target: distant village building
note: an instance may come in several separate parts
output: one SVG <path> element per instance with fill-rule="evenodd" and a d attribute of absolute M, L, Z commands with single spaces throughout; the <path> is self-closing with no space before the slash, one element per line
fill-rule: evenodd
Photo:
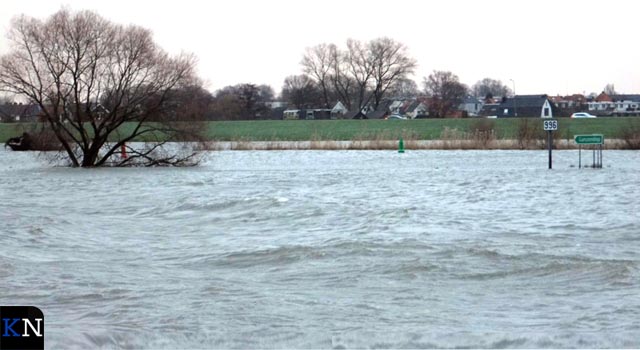
<path fill-rule="evenodd" d="M 384 108 L 385 103 L 381 105 L 385 112 L 383 118 L 387 118 L 391 115 L 395 115 L 403 117 L 409 119 L 414 119 L 428 116 L 428 107 L 426 103 L 421 99 L 417 98 L 409 98 L 407 99 L 401 99 L 388 101 L 386 104 L 386 108 Z"/>
<path fill-rule="evenodd" d="M 420 117 L 424 117 L 428 116 L 429 112 L 428 111 L 428 107 L 425 103 L 418 100 L 415 100 L 405 105 L 403 112 L 404 116 L 410 119 L 415 119 Z"/>
<path fill-rule="evenodd" d="M 358 111 L 351 111 L 347 112 L 344 116 L 345 119 L 369 119 L 366 114 L 362 111 L 360 110 L 356 110 Z"/>
<path fill-rule="evenodd" d="M 282 115 L 282 119 L 287 120 L 313 120 L 342 119 L 346 119 L 349 111 L 339 100 L 332 109 L 322 108 L 294 109 L 287 109 L 283 111 Z"/>
<path fill-rule="evenodd" d="M 555 117 L 568 117 L 574 113 L 586 111 L 588 98 L 583 95 L 579 94 L 572 95 L 564 96 L 557 95 L 549 98 L 556 108 L 557 111 Z"/>
<path fill-rule="evenodd" d="M 331 119 L 342 119 L 344 116 L 348 111 L 348 110 L 339 100 L 331 110 Z"/>
<path fill-rule="evenodd" d="M 640 95 L 634 94 L 623 94 L 609 95 L 603 92 L 592 101 L 588 102 L 586 110 L 590 113 L 600 116 L 636 116 L 640 115 Z"/>
<path fill-rule="evenodd" d="M 366 114 L 366 118 L 369 119 L 385 119 L 392 113 L 389 113 L 388 109 L 385 108 L 381 106 L 382 107 L 377 110 L 373 111 Z"/>
<path fill-rule="evenodd" d="M 470 117 L 475 117 L 479 115 L 482 109 L 483 104 L 480 100 L 473 96 L 469 95 L 464 98 L 462 102 L 458 107 L 463 113 Z"/>
<path fill-rule="evenodd" d="M 482 108 L 480 115 L 486 117 L 495 117 L 499 118 L 518 117 L 552 118 L 555 116 L 554 111 L 557 110 L 547 95 L 519 95 L 512 97 L 504 97 L 499 104 L 485 104 Z"/>
<path fill-rule="evenodd" d="M 42 115 L 40 106 L 33 104 L 11 103 L 8 104 L 0 105 L 0 122 L 37 122 Z"/>
<path fill-rule="evenodd" d="M 311 120 L 332 119 L 331 109 L 288 109 L 283 112 L 283 120 Z"/>

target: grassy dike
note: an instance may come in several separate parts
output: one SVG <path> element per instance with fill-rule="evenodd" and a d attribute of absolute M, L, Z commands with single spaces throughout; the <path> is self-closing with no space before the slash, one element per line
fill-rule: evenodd
<path fill-rule="evenodd" d="M 462 133 L 471 132 L 479 127 L 491 125 L 497 139 L 516 139 L 521 123 L 520 119 L 432 119 L 410 120 L 308 120 L 292 121 L 239 121 L 209 122 L 206 134 L 208 139 L 214 141 L 302 141 L 325 140 L 343 141 L 389 139 L 397 139 L 402 136 L 407 139 L 424 140 L 441 140 L 446 130 L 457 130 Z M 597 133 L 604 134 L 606 138 L 621 138 L 623 131 L 634 125 L 640 125 L 640 118 L 613 118 L 579 119 L 559 118 L 559 131 L 561 138 L 572 139 L 574 134 L 584 134 Z M 542 119 L 529 119 L 530 125 L 540 124 L 538 128 L 542 129 Z"/>
<path fill-rule="evenodd" d="M 451 131 L 467 133 L 479 128 L 493 128 L 496 139 L 508 140 L 517 138 L 518 130 L 522 124 L 521 119 L 469 119 L 432 119 L 410 120 L 308 120 L 286 121 L 221 121 L 205 122 L 202 128 L 205 139 L 212 141 L 349 141 L 372 140 L 395 140 L 401 137 L 413 140 L 440 140 L 446 135 L 451 135 Z M 604 134 L 606 139 L 616 139 L 623 138 L 623 133 L 633 127 L 640 128 L 640 118 L 636 117 L 620 118 L 579 119 L 559 118 L 559 137 L 563 139 L 573 139 L 573 135 L 597 133 Z M 24 131 L 35 130 L 35 125 L 27 123 L 0 123 L 0 141 L 5 142 L 9 137 L 18 136 Z M 542 119 L 528 118 L 529 125 L 542 129 Z M 123 125 L 126 130 L 131 125 Z"/>

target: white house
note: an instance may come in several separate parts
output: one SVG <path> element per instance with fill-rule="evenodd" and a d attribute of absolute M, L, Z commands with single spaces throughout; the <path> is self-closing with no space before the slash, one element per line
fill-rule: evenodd
<path fill-rule="evenodd" d="M 348 111 L 348 110 L 339 100 L 333 108 L 332 108 L 330 113 L 331 115 L 331 119 L 341 119 Z"/>
<path fill-rule="evenodd" d="M 467 96 L 458 107 L 459 110 L 464 111 L 471 117 L 474 117 L 479 115 L 481 110 L 482 110 L 483 103 L 478 99 L 472 96 Z"/>

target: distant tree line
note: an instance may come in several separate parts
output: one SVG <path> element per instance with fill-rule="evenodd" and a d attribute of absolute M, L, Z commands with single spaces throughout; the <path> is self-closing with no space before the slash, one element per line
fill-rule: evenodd
<path fill-rule="evenodd" d="M 423 89 L 419 90 L 417 84 L 411 78 L 417 66 L 417 61 L 409 56 L 407 46 L 390 38 L 378 38 L 365 43 L 351 39 L 347 41 L 345 49 L 341 49 L 335 44 L 322 44 L 306 49 L 301 62 L 303 74 L 289 76 L 284 81 L 281 98 L 297 109 L 316 107 L 330 108 L 339 100 L 350 110 L 363 110 L 366 106 L 373 110 L 378 109 L 383 99 L 407 99 L 423 97 L 428 103 L 431 115 L 435 117 L 448 116 L 469 94 L 482 99 L 495 96 L 507 96 L 512 94 L 511 90 L 499 81 L 487 78 L 477 82 L 471 89 L 461 83 L 456 75 L 447 71 L 435 71 L 427 77 L 423 78 Z"/>
<path fill-rule="evenodd" d="M 513 95 L 513 91 L 499 80 L 488 78 L 484 78 L 476 83 L 471 87 L 471 91 L 472 95 L 478 98 L 484 99 L 488 98 L 509 96 Z"/>
<path fill-rule="evenodd" d="M 324 43 L 305 49 L 300 62 L 302 72 L 285 77 L 279 96 L 269 85 L 248 83 L 226 86 L 212 93 L 206 89 L 193 73 L 194 57 L 170 58 L 151 42 L 151 33 L 141 28 L 114 28 L 95 13 L 83 12 L 75 14 L 62 10 L 43 24 L 33 19 L 23 18 L 15 22 L 10 32 L 17 50 L 11 55 L 5 55 L 0 82 L 5 91 L 27 97 L 32 101 L 54 109 L 50 117 L 54 126 L 61 122 L 60 115 L 69 115 L 80 122 L 85 117 L 93 118 L 91 109 L 71 111 L 74 107 L 99 103 L 113 114 L 121 113 L 118 123 L 142 118 L 147 121 L 272 119 L 272 101 L 282 101 L 290 108 L 302 109 L 315 108 L 331 108 L 339 101 L 350 111 L 369 111 L 379 109 L 385 100 L 418 98 L 427 103 L 431 117 L 448 117 L 467 96 L 486 99 L 513 95 L 513 91 L 498 79 L 485 78 L 468 87 L 453 72 L 436 70 L 422 79 L 420 88 L 412 78 L 418 63 L 410 54 L 407 46 L 391 38 L 383 37 L 365 41 L 348 39 L 342 47 L 332 43 Z M 155 79 L 165 85 L 156 86 L 149 81 L 150 76 L 118 77 L 120 67 L 135 63 L 150 71 L 150 63 L 159 68 L 152 73 L 166 79 Z M 41 93 L 56 84 L 73 87 L 48 96 Z M 51 79 L 30 84 L 41 68 L 50 73 Z M 140 61 L 130 62 L 118 50 L 132 55 Z M 608 84 L 603 91 L 615 95 L 614 84 Z M 81 57 L 73 52 L 74 46 L 85 51 Z M 85 64 L 74 69 L 66 61 Z M 61 54 L 56 56 L 48 53 L 53 47 Z M 134 97 L 141 92 L 145 93 L 138 102 Z M 126 40 L 139 46 L 125 47 Z M 147 56 L 134 56 L 142 49 Z M 117 34 L 116 40 L 102 39 Z M 43 54 L 33 56 L 32 48 Z M 165 70 L 174 75 L 161 76 Z M 105 47 L 90 46 L 94 42 Z M 113 79 L 120 78 L 124 85 Z"/>

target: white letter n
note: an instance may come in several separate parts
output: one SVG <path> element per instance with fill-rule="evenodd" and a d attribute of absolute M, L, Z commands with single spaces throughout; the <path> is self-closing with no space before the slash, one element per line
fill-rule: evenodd
<path fill-rule="evenodd" d="M 37 337 L 42 337 L 41 331 L 41 327 L 40 327 L 42 319 L 35 319 L 35 320 L 37 324 L 37 330 L 35 329 L 33 325 L 30 321 L 29 319 L 22 319 L 24 322 L 25 328 L 24 332 L 23 337 L 29 337 L 28 331 L 28 327 L 32 328 L 31 329 Z"/>

